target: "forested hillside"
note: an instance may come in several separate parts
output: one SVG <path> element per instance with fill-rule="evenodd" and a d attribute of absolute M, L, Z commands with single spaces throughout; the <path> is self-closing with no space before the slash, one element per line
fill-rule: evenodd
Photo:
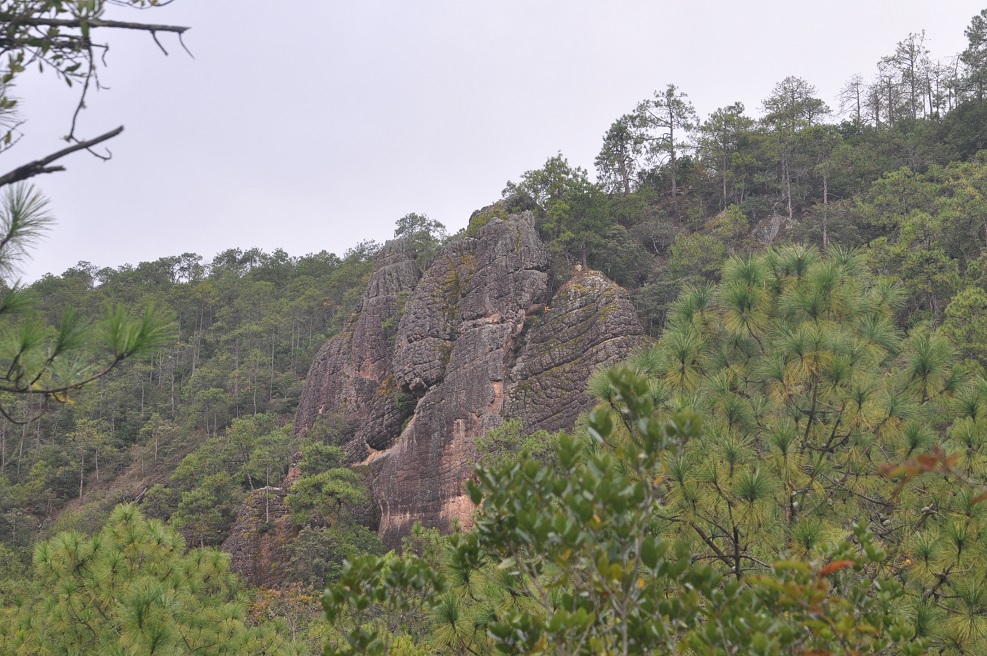
<path fill-rule="evenodd" d="M 513 420 L 477 439 L 478 465 L 465 490 L 478 507 L 473 531 L 445 536 L 421 528 L 405 539 L 403 553 L 384 553 L 365 470 L 342 448 L 358 429 L 341 413 L 322 414 L 299 436 L 292 426 L 307 373 L 320 347 L 355 321 L 381 246 L 366 241 L 341 254 L 229 249 L 208 260 L 194 253 L 102 269 L 85 262 L 8 295 L 22 305 L 1 308 L 8 381 L 25 366 L 20 357 L 117 308 L 154 308 L 164 335 L 148 353 L 89 348 L 115 365 L 88 385 L 39 393 L 48 373 L 0 396 L 0 653 L 425 653 L 978 654 L 987 652 L 987 459 L 987 9 L 965 30 L 970 46 L 953 57 L 933 60 L 921 33 L 907 35 L 868 77 L 853 75 L 832 108 L 807 80 L 789 76 L 768 90 L 756 112 L 731 102 L 700 119 L 682 87 L 669 83 L 616 119 L 603 136 L 594 177 L 560 153 L 517 177 L 457 235 L 422 214 L 407 214 L 394 225 L 422 276 L 445 247 L 479 236 L 491 221 L 529 212 L 548 251 L 547 284 L 552 294 L 585 269 L 598 270 L 627 289 L 650 340 L 624 364 L 598 371 L 589 382 L 599 406 L 562 433 L 525 435 Z M 254 589 L 232 572 L 222 546 L 248 497 L 278 490 L 289 513 L 274 587 Z M 280 536 L 282 529 L 267 515 L 255 532 Z M 395 295 L 401 313 L 411 296 Z M 517 330 L 533 332 L 525 314 Z"/>
<path fill-rule="evenodd" d="M 364 243 L 340 257 L 323 252 L 294 259 L 282 252 L 230 249 L 203 265 L 201 256 L 191 254 L 102 271 L 84 262 L 58 276 L 48 276 L 30 286 L 45 321 L 53 326 L 70 307 L 95 317 L 104 306 L 122 303 L 135 307 L 152 304 L 168 309 L 173 319 L 173 343 L 143 361 L 122 363 L 118 371 L 57 404 L 26 397 L 8 398 L 5 408 L 21 424 L 5 423 L 0 449 L 0 461 L 6 481 L 10 525 L 44 526 L 67 501 L 142 494 L 143 489 L 116 489 L 107 485 L 122 474 L 136 481 L 159 482 L 171 475 L 179 460 L 205 441 L 225 435 L 233 420 L 267 416 L 270 431 L 289 421 L 313 354 L 355 308 L 378 247 Z M 266 485 L 274 474 L 244 469 L 255 449 L 242 445 L 239 455 L 223 455 L 224 462 L 240 460 L 238 474 L 246 485 Z M 236 505 L 236 495 L 222 500 Z M 24 510 L 35 518 L 28 523 Z M 106 498 L 111 505 L 121 499 Z"/>

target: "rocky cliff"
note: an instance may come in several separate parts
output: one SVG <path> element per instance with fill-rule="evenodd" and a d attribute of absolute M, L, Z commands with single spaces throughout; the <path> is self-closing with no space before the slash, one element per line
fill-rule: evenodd
<path fill-rule="evenodd" d="M 296 419 L 296 434 L 304 436 L 321 414 L 342 412 L 357 429 L 345 447 L 351 463 L 367 466 L 372 494 L 379 510 L 381 535 L 388 546 L 396 546 L 416 520 L 448 531 L 455 522 L 469 527 L 473 509 L 462 488 L 475 458 L 475 438 L 512 416 L 521 418 L 526 430 L 571 428 L 576 416 L 594 403 L 585 392 L 586 380 L 597 366 L 617 362 L 644 339 L 640 325 L 625 292 L 596 271 L 579 271 L 549 299 L 546 248 L 537 235 L 532 217 L 528 214 L 489 222 L 476 235 L 450 243 L 420 278 L 414 255 L 402 242 L 389 242 L 380 255 L 357 317 L 322 349 L 311 368 Z"/>
<path fill-rule="evenodd" d="M 285 583 L 291 577 L 283 570 L 290 557 L 289 544 L 295 533 L 289 511 L 285 501 L 288 485 L 284 487 L 267 487 L 253 491 L 243 503 L 238 513 L 237 520 L 222 546 L 222 550 L 231 555 L 231 568 L 242 576 L 252 585 L 270 587 Z"/>

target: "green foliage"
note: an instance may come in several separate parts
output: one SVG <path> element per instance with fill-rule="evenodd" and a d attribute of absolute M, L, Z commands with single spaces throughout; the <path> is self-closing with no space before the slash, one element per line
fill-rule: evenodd
<path fill-rule="evenodd" d="M 755 122 L 744 114 L 745 106 L 738 102 L 732 105 L 715 110 L 699 128 L 698 152 L 701 158 L 710 165 L 711 170 L 719 175 L 722 191 L 722 207 L 726 207 L 732 195 L 735 199 L 743 188 L 742 165 L 749 156 L 744 154 L 748 147 Z"/>
<path fill-rule="evenodd" d="M 0 426 L 0 478 L 11 485 L 11 498 L 31 519 L 15 522 L 25 534 L 0 533 L 0 542 L 19 550 L 69 499 L 78 498 L 82 484 L 84 503 L 103 504 L 103 499 L 120 500 L 119 492 L 108 493 L 117 475 L 141 476 L 154 491 L 134 490 L 157 519 L 169 520 L 185 495 L 204 483 L 206 478 L 224 471 L 232 487 L 220 486 L 201 496 L 204 504 L 224 490 L 210 529 L 199 535 L 207 544 L 220 539 L 246 489 L 279 484 L 294 448 L 288 431 L 277 426 L 289 421 L 313 356 L 329 335 L 343 326 L 358 301 L 372 267 L 376 246 L 365 243 L 342 258 L 323 252 L 293 259 L 282 253 L 232 250 L 217 256 L 214 263 L 202 265 L 200 256 L 189 254 L 139 265 L 99 270 L 84 262 L 59 277 L 46 276 L 30 289 L 37 301 L 31 316 L 22 316 L 20 324 L 57 324 L 67 310 L 74 310 L 77 323 L 88 326 L 88 337 L 112 336 L 122 353 L 131 351 L 145 317 L 122 323 L 120 311 L 113 310 L 115 325 L 101 329 L 99 308 L 150 305 L 172 312 L 175 332 L 141 361 L 123 359 L 109 375 L 71 394 L 67 404 L 43 404 L 40 395 L 0 397 L 18 416 L 35 419 L 29 426 Z M 350 432 L 344 421 L 335 416 L 311 435 L 337 444 Z M 100 343 L 87 339 L 82 350 L 96 351 Z M 249 428 L 230 427 L 239 416 Z M 185 501 L 188 508 L 199 503 L 194 495 Z M 197 451 L 182 467 L 181 459 Z M 98 422 L 98 433 L 86 429 Z"/>
<path fill-rule="evenodd" d="M 405 240 L 416 256 L 419 267 L 422 273 L 437 255 L 440 247 L 447 237 L 445 226 L 436 220 L 430 219 L 427 216 L 415 213 L 410 213 L 398 220 L 395 225 L 394 238 Z"/>
<path fill-rule="evenodd" d="M 970 24 L 964 32 L 968 40 L 967 48 L 960 55 L 960 59 L 965 68 L 965 75 L 963 81 L 964 91 L 978 101 L 984 100 L 987 95 L 987 10 L 983 10 L 973 17 Z"/>
<path fill-rule="evenodd" d="M 811 248 L 793 247 L 728 261 L 719 286 L 687 289 L 676 304 L 658 346 L 631 359 L 632 365 L 650 380 L 647 395 L 667 413 L 690 407 L 706 419 L 707 432 L 664 460 L 664 535 L 686 541 L 699 557 L 738 581 L 770 572 L 769 564 L 786 553 L 814 560 L 834 543 L 848 539 L 851 520 L 865 522 L 873 534 L 873 546 L 893 556 L 877 569 L 903 583 L 905 616 L 913 629 L 936 645 L 976 651 L 984 646 L 975 632 L 961 636 L 951 630 L 967 612 L 960 581 L 947 575 L 962 563 L 981 577 L 986 545 L 972 536 L 980 531 L 972 495 L 957 495 L 951 483 L 941 479 L 907 487 L 890 485 L 881 471 L 936 446 L 964 452 L 967 472 L 983 472 L 985 465 L 976 435 L 981 429 L 984 380 L 970 377 L 957 365 L 951 344 L 939 334 L 917 330 L 904 339 L 893 323 L 901 297 L 886 281 L 873 277 L 860 254 L 836 248 L 823 255 Z M 954 534 L 953 546 L 918 566 L 916 534 L 941 542 Z M 629 411 L 613 401 L 613 386 L 602 373 L 593 390 L 621 416 Z M 943 623 L 924 622 L 922 609 L 931 598 Z"/>
<path fill-rule="evenodd" d="M 34 306 L 31 296 L 16 283 L 5 288 L 0 296 L 0 363 L 3 373 L 0 377 L 0 390 L 17 395 L 33 395 L 64 402 L 67 393 L 104 376 L 126 358 L 145 355 L 167 343 L 173 336 L 173 326 L 169 313 L 155 309 L 151 303 L 139 318 L 133 318 L 120 306 L 107 310 L 101 323 L 94 327 L 73 308 L 66 308 L 56 326 L 50 327 L 31 312 Z M 30 245 L 48 229 L 53 220 L 47 209 L 47 200 L 32 187 L 23 182 L 0 189 L 0 271 L 7 283 Z M 8 419 L 12 417 L 9 404 L 1 404 L 0 410 Z"/>
<path fill-rule="evenodd" d="M 945 310 L 945 318 L 942 328 L 942 334 L 951 340 L 964 357 L 975 359 L 983 366 L 987 366 L 987 294 L 982 287 L 968 287 L 955 295 Z"/>
<path fill-rule="evenodd" d="M 689 131 L 693 130 L 698 122 L 698 117 L 692 104 L 685 93 L 680 91 L 676 85 L 668 84 L 664 90 L 656 90 L 652 98 L 640 102 L 635 111 L 633 122 L 637 130 L 635 136 L 643 144 L 652 164 L 659 164 L 667 160 L 667 170 L 670 175 L 672 205 L 676 206 L 678 195 L 678 177 L 679 169 L 677 162 L 680 155 L 689 149 L 689 144 L 684 138 Z"/>
<path fill-rule="evenodd" d="M 343 570 L 345 562 L 350 561 L 367 554 L 381 556 L 384 552 L 384 547 L 376 533 L 364 526 L 357 524 L 345 524 L 331 527 L 307 526 L 302 528 L 291 544 L 291 555 L 288 565 L 292 578 L 320 589 L 337 579 Z"/>
<path fill-rule="evenodd" d="M 246 604 L 236 580 L 229 572 L 228 557 L 215 550 L 196 550 L 186 553 L 182 537 L 158 522 L 144 519 L 133 505 L 119 506 L 99 534 L 89 539 L 75 533 L 62 533 L 35 548 L 33 582 L 19 595 L 0 609 L 0 654 L 65 654 L 74 653 L 125 654 L 288 654 L 287 643 L 272 626 L 249 626 L 246 621 Z"/>
<path fill-rule="evenodd" d="M 644 155 L 646 139 L 635 128 L 639 121 L 634 115 L 624 115 L 613 123 L 604 137 L 602 149 L 595 161 L 595 165 L 601 185 L 607 192 L 628 195 L 637 184 L 637 173 Z"/>
<path fill-rule="evenodd" d="M 982 367 L 987 283 L 983 107 L 980 91 L 983 15 L 973 18 L 957 72 L 928 62 L 920 34 L 910 34 L 882 61 L 875 82 L 847 85 L 853 119 L 829 125 L 808 81 L 786 77 L 766 98 L 762 122 L 749 119 L 740 103 L 721 108 L 700 123 L 674 85 L 612 123 L 597 159 L 598 184 L 560 155 L 508 186 L 505 199 L 475 214 L 466 233 L 474 237 L 486 221 L 531 209 L 553 256 L 552 272 L 565 277 L 579 261 L 628 286 L 648 331 L 664 341 L 634 358 L 633 369 L 648 380 L 645 395 L 666 418 L 687 407 L 703 414 L 707 430 L 664 451 L 654 487 L 664 515 L 651 517 L 644 533 L 663 543 L 673 564 L 678 543 L 692 555 L 682 575 L 708 565 L 708 583 L 689 582 L 700 598 L 694 618 L 671 630 L 677 648 L 701 653 L 713 608 L 729 619 L 734 601 L 757 605 L 770 588 L 780 595 L 762 603 L 794 622 L 800 613 L 811 632 L 845 636 L 847 616 L 880 634 L 903 618 L 940 653 L 980 651 L 983 512 L 975 495 L 932 475 L 897 489 L 877 474 L 880 467 L 940 446 L 959 454 L 953 474 L 983 480 L 984 384 L 968 373 Z M 0 364 L 9 372 L 0 408 L 29 425 L 0 424 L 0 562 L 15 560 L 0 576 L 16 576 L 39 532 L 69 526 L 93 534 L 117 499 L 138 497 L 148 515 L 170 522 L 196 544 L 218 544 L 248 490 L 278 484 L 299 447 L 302 478 L 289 497 L 301 530 L 293 561 L 301 579 L 317 585 L 340 574 L 343 558 L 380 551 L 372 539 L 366 492 L 337 449 L 353 434 L 343 415 L 322 417 L 299 446 L 285 429 L 316 349 L 348 324 L 359 303 L 379 245 L 365 241 L 340 257 L 324 252 L 298 257 L 234 247 L 207 261 L 194 253 L 102 270 L 85 262 L 24 289 L 10 283 L 18 258 L 49 225 L 45 199 L 28 185 L 0 189 L 0 266 L 10 288 L 0 293 Z M 517 575 L 491 543 L 477 543 L 483 564 L 455 555 L 460 547 L 420 533 L 411 547 L 428 569 L 394 615 L 379 616 L 380 604 L 340 613 L 343 631 L 378 630 L 393 653 L 492 651 L 500 639 L 489 631 L 516 617 L 509 649 L 542 648 L 521 635 L 530 625 L 556 641 L 536 586 L 544 586 L 572 637 L 585 625 L 566 624 L 582 606 L 560 604 L 580 586 L 602 585 L 588 559 L 576 570 L 546 562 L 552 578 Z M 4 22 L 11 53 L 0 95 L 1 152 L 20 119 L 10 86 L 31 51 L 48 43 L 49 60 L 73 82 L 82 82 L 92 61 L 85 50 L 65 50 L 104 4 L 85 2 L 63 26 Z M 480 439 L 481 468 L 491 471 L 519 463 L 518 452 L 559 479 L 558 436 L 525 436 L 510 423 Z M 616 420 L 601 442 L 583 443 L 573 468 L 610 453 L 619 465 L 608 477 L 637 470 L 623 461 L 633 432 L 623 421 L 620 387 L 606 371 L 594 377 L 593 390 Z M 746 260 L 723 261 L 761 248 L 750 240 L 752 224 L 787 213 L 776 242 L 856 245 L 879 279 L 848 251 L 779 250 Z M 397 222 L 394 236 L 407 238 L 425 267 L 445 237 L 441 223 L 411 213 Z M 896 578 L 905 588 L 880 619 L 858 603 L 884 605 L 868 576 Z M 759 621 L 741 613 L 750 630 L 721 629 L 735 651 L 772 653 L 750 642 Z M 803 610 L 821 599 L 846 600 L 835 628 Z M 381 580 L 412 580 L 418 571 L 395 556 L 379 560 Z M 13 9 L 47 21 L 69 5 L 27 1 Z M 594 609 L 586 625 L 618 635 L 615 611 Z M 647 573 L 669 599 L 684 597 L 683 579 Z M 595 540 L 611 541 L 610 528 L 570 518 Z M 523 507 L 553 514 L 568 502 L 533 490 L 546 508 Z M 820 577 L 817 568 L 828 559 L 857 563 Z M 54 519 L 67 501 L 81 497 L 82 510 Z M 114 371 L 80 390 L 73 387 L 109 368 Z M 955 341 L 962 368 L 942 337 Z M 783 555 L 803 564 L 772 566 Z M 327 631 L 340 649 L 348 637 Z M 120 308 L 153 308 L 132 317 Z M 859 518 L 870 533 L 850 531 Z"/>
<path fill-rule="evenodd" d="M 334 469 L 342 467 L 344 456 L 341 448 L 309 439 L 301 446 L 301 456 L 297 466 L 303 476 L 313 475 Z"/>
<path fill-rule="evenodd" d="M 641 321 L 646 333 L 653 336 L 658 336 L 664 326 L 668 312 L 672 304 L 677 297 L 681 288 L 681 283 L 673 274 L 667 272 L 636 290 L 632 297 L 638 316 Z"/>
<path fill-rule="evenodd" d="M 558 441 L 564 432 L 553 434 L 546 431 L 538 431 L 532 434 L 524 435 L 520 419 L 511 419 L 476 439 L 476 450 L 479 455 L 478 464 L 486 466 L 514 458 L 518 454 L 524 454 L 547 464 L 554 462 L 555 448 Z"/>
<path fill-rule="evenodd" d="M 172 473 L 167 489 L 155 488 L 150 501 L 156 506 L 154 514 L 170 516 L 173 524 L 184 531 L 198 545 L 218 545 L 226 535 L 248 490 L 278 484 L 286 473 L 295 445 L 288 426 L 277 427 L 278 417 L 272 414 L 259 414 L 234 420 L 224 435 L 208 439 L 196 450 L 184 458 Z"/>
<path fill-rule="evenodd" d="M 504 191 L 506 201 L 517 205 L 524 199 L 538 210 L 537 225 L 539 232 L 553 250 L 570 264 L 579 262 L 586 267 L 603 245 L 602 235 L 612 223 L 608 210 L 606 196 L 598 186 L 590 182 L 584 169 L 570 166 L 566 158 L 560 154 L 548 159 L 543 168 L 524 173 L 519 183 L 509 182 Z"/>
<path fill-rule="evenodd" d="M 479 509 L 474 529 L 419 552 L 407 548 L 404 555 L 354 559 L 323 597 L 323 605 L 338 634 L 327 646 L 326 654 L 398 654 L 407 640 L 429 647 L 431 653 L 676 653 L 831 653 L 854 647 L 865 653 L 922 653 L 923 645 L 894 606 L 903 594 L 901 585 L 879 574 L 887 556 L 862 525 L 850 537 L 823 550 L 816 562 L 781 560 L 758 575 L 730 581 L 683 543 L 663 535 L 669 523 L 663 471 L 689 444 L 702 439 L 698 416 L 687 412 L 658 419 L 647 380 L 625 369 L 613 372 L 611 378 L 623 436 L 619 441 L 609 412 L 597 412 L 590 418 L 588 440 L 562 435 L 557 448 L 558 470 L 525 455 L 478 468 L 467 489 Z"/>
<path fill-rule="evenodd" d="M 503 220 L 507 219 L 510 215 L 505 202 L 502 200 L 491 205 L 476 211 L 471 216 L 469 222 L 463 234 L 468 237 L 476 238 L 479 234 L 480 230 L 491 221 L 495 219 Z"/>
<path fill-rule="evenodd" d="M 338 467 L 330 470 L 303 476 L 295 482 L 286 501 L 291 510 L 295 523 L 302 525 L 314 521 L 327 523 L 331 526 L 336 526 L 354 517 L 359 518 L 368 500 L 367 492 L 362 474 L 345 467 Z"/>
<path fill-rule="evenodd" d="M 915 323 L 924 319 L 941 320 L 950 300 L 960 289 L 960 282 L 968 267 L 978 259 L 987 244 L 987 215 L 984 211 L 983 199 L 987 184 L 987 163 L 979 160 L 933 168 L 923 174 L 904 169 L 890 173 L 874 183 L 855 211 L 858 221 L 878 236 L 870 242 L 870 257 L 880 271 L 893 276 L 907 294 L 906 321 Z"/>
<path fill-rule="evenodd" d="M 708 234 L 697 233 L 689 235 L 679 235 L 670 249 L 670 256 L 667 264 L 669 272 L 677 278 L 695 281 L 704 280 L 716 280 L 727 253 L 726 247 L 723 242 Z"/>
<path fill-rule="evenodd" d="M 48 210 L 48 200 L 30 184 L 18 183 L 3 190 L 3 201 L 0 205 L 0 231 L 5 236 L 4 257 L 0 265 L 0 271 L 6 278 L 17 273 L 17 265 L 29 254 L 29 246 L 34 243 L 48 231 L 54 222 L 54 218 Z M 17 306 L 18 297 L 15 295 L 4 302 L 4 306 L 7 311 L 14 311 Z"/>
<path fill-rule="evenodd" d="M 654 260 L 646 248 L 640 242 L 633 238 L 630 232 L 621 225 L 612 225 L 604 235 L 604 243 L 598 254 L 594 257 L 593 264 L 608 277 L 619 285 L 626 287 L 636 287 L 646 280 L 654 267 Z"/>
<path fill-rule="evenodd" d="M 981 151 L 987 149 L 987 101 L 981 100 L 965 102 L 945 116 L 940 127 L 943 143 L 962 160 L 971 160 Z"/>
<path fill-rule="evenodd" d="M 193 543 L 201 547 L 206 545 L 215 546 L 222 542 L 235 520 L 237 512 L 245 496 L 243 491 L 235 487 L 229 475 L 223 471 L 207 475 L 197 481 L 196 486 L 181 493 L 181 498 L 171 517 L 171 523 L 188 534 Z"/>
<path fill-rule="evenodd" d="M 340 447 L 309 439 L 303 444 L 298 465 L 301 475 L 293 484 L 285 500 L 296 526 L 301 526 L 301 530 L 292 542 L 289 569 L 294 580 L 314 586 L 322 586 L 338 577 L 346 560 L 369 554 L 383 554 L 383 546 L 376 534 L 368 525 L 372 525 L 369 498 L 363 473 L 343 466 L 344 454 Z"/>
<path fill-rule="evenodd" d="M 307 434 L 308 439 L 328 445 L 338 446 L 344 443 L 353 434 L 353 429 L 349 424 L 345 415 L 341 413 L 327 413 L 317 416 Z"/>
<path fill-rule="evenodd" d="M 132 319 L 122 305 L 108 308 L 101 323 L 91 330 L 88 319 L 69 306 L 51 326 L 34 316 L 20 317 L 34 306 L 19 284 L 11 280 L 31 244 L 47 231 L 53 221 L 43 196 L 24 181 L 41 174 L 63 170 L 51 164 L 76 151 L 90 148 L 122 132 L 122 127 L 85 142 L 74 135 L 79 114 L 85 107 L 86 93 L 98 76 L 99 63 L 106 63 L 94 54 L 108 50 L 108 45 L 92 38 L 92 27 L 103 27 L 103 33 L 122 28 L 155 34 L 169 32 L 180 36 L 186 28 L 102 20 L 102 13 L 108 3 L 141 9 L 159 6 L 158 0 L 92 0 L 74 3 L 34 0 L 0 5 L 0 20 L 5 57 L 0 66 L 0 152 L 5 152 L 19 141 L 19 128 L 24 122 L 17 113 L 18 101 L 11 93 L 15 82 L 28 64 L 37 64 L 39 71 L 51 70 L 57 78 L 82 87 L 69 134 L 64 138 L 73 145 L 0 176 L 0 275 L 3 285 L 0 301 L 0 389 L 15 395 L 36 395 L 46 401 L 66 402 L 68 393 L 107 375 L 127 358 L 149 354 L 173 339 L 171 316 L 148 302 L 142 316 Z M 8 420 L 14 420 L 10 403 L 1 404 L 0 413 Z"/>

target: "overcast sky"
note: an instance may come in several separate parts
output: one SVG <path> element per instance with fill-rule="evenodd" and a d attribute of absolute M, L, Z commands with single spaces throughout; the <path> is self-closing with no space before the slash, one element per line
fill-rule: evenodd
<path fill-rule="evenodd" d="M 50 198 L 59 222 L 22 270 L 26 280 L 61 272 L 82 260 L 113 267 L 191 251 L 210 259 L 225 248 L 284 248 L 291 256 L 326 250 L 339 254 L 363 239 L 387 240 L 397 219 L 410 212 L 425 213 L 455 231 L 465 225 L 472 211 L 498 199 L 505 183 L 561 151 L 571 162 L 591 170 L 603 135 L 613 120 L 670 82 L 687 93 L 701 116 L 739 100 L 755 115 L 775 84 L 790 74 L 804 78 L 835 108 L 838 90 L 854 72 L 870 78 L 878 60 L 911 32 L 923 31 L 934 58 L 950 58 L 965 48 L 964 30 L 984 4 L 970 0 L 694 0 L 508 0 L 483 2 L 463 0 L 372 1 L 290 0 L 262 3 L 227 0 L 175 0 L 171 6 L 147 12 L 118 11 L 110 17 L 190 25 L 185 41 L 196 58 L 188 57 L 174 40 L 162 35 L 166 58 L 146 35 L 113 35 L 102 82 L 111 88 L 92 97 L 82 118 L 82 136 L 93 136 L 123 124 L 126 131 L 109 144 L 114 158 L 106 163 L 80 152 L 63 161 L 68 171 L 33 179 Z M 19 83 L 26 137 L 3 157 L 2 172 L 63 147 L 76 95 L 54 78 L 34 76 Z"/>

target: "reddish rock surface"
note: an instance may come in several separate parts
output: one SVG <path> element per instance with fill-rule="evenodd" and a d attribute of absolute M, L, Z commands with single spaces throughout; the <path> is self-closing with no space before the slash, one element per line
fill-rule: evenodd
<path fill-rule="evenodd" d="M 395 327 L 401 293 L 410 294 L 418 282 L 420 275 L 415 253 L 406 242 L 398 240 L 386 244 L 379 255 L 363 298 L 360 311 L 341 332 L 321 349 L 310 369 L 296 415 L 296 433 L 303 437 L 317 417 L 328 412 L 344 413 L 357 430 L 356 438 L 347 446 L 352 460 L 366 457 L 369 444 L 376 444 L 379 436 L 397 431 L 414 409 L 413 404 L 402 406 L 391 375 Z"/>
<path fill-rule="evenodd" d="M 463 238 L 447 246 L 420 279 L 414 256 L 402 243 L 390 242 L 382 252 L 365 295 L 360 316 L 322 349 L 311 369 L 296 419 L 296 434 L 305 435 L 319 414 L 343 413 L 358 430 L 346 448 L 351 462 L 369 465 L 371 492 L 379 511 L 381 535 L 388 546 L 397 546 L 415 521 L 449 531 L 455 523 L 469 527 L 473 509 L 462 488 L 475 458 L 475 439 L 509 417 L 520 417 L 528 430 L 571 428 L 577 414 L 593 405 L 585 390 L 587 379 L 597 365 L 615 363 L 643 340 L 641 327 L 624 291 L 597 272 L 579 272 L 548 300 L 547 250 L 536 234 L 533 218 L 527 214 L 489 222 L 472 238 Z"/>

